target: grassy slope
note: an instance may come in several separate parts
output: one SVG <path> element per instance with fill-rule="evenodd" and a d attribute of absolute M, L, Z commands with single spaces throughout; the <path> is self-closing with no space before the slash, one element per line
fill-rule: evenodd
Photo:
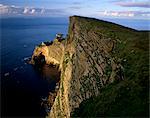
<path fill-rule="evenodd" d="M 127 28 L 107 22 L 100 21 L 93 19 L 81 18 L 77 20 L 82 24 L 85 24 L 82 27 L 89 29 L 93 28 L 96 29 L 95 32 L 100 33 L 105 34 L 106 37 L 114 39 L 117 41 L 116 45 L 114 49 L 111 53 L 112 56 L 119 60 L 121 60 L 121 63 L 123 67 L 125 79 L 123 81 L 117 82 L 117 81 L 103 88 L 102 87 L 101 93 L 99 96 L 91 98 L 88 100 L 82 102 L 79 109 L 76 109 L 73 114 L 73 116 L 107 116 L 148 116 L 148 109 L 149 103 L 148 105 L 149 97 L 148 91 L 149 89 L 149 32 L 142 32 Z"/>

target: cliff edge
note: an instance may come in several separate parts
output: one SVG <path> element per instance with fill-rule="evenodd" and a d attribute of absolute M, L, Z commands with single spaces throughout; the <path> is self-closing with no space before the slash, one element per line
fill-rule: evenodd
<path fill-rule="evenodd" d="M 35 49 L 32 58 L 32 63 L 35 64 L 35 58 L 42 54 L 45 58 L 45 63 L 50 64 L 58 65 L 61 72 L 59 87 L 56 97 L 48 117 L 54 118 L 61 117 L 66 117 L 77 116 L 73 114 L 79 114 L 81 110 L 76 111 L 76 109 L 81 107 L 80 105 L 85 101 L 92 98 L 96 98 L 102 94 L 105 88 L 109 88 L 110 94 L 111 92 L 116 92 L 115 95 L 109 94 L 105 96 L 112 97 L 113 100 L 115 100 L 121 89 L 120 82 L 127 88 L 132 91 L 136 90 L 136 86 L 142 88 L 136 91 L 136 94 L 141 94 L 142 90 L 144 90 L 144 102 L 140 104 L 145 105 L 146 108 L 148 98 L 146 93 L 147 89 L 148 77 L 148 32 L 141 32 L 108 22 L 90 18 L 76 16 L 72 16 L 70 19 L 70 23 L 69 27 L 68 36 L 65 41 L 59 42 L 55 42 L 49 46 L 44 45 Z M 112 100 L 107 101 L 108 98 L 100 98 L 98 99 L 104 102 L 109 102 L 104 104 L 101 103 L 99 107 L 103 108 L 103 106 L 111 108 Z M 104 111 L 100 114 L 94 116 L 105 116 L 105 112 L 110 109 L 103 109 Z M 116 84 L 113 86 L 117 87 L 118 91 L 115 91 L 111 88 L 108 87 L 114 85 L 112 84 Z M 134 99 L 136 100 L 138 99 L 141 103 L 141 95 Z M 130 80 L 135 86 L 135 88 L 130 85 Z M 141 80 L 143 85 L 138 85 Z M 86 103 L 82 106 L 85 110 Z M 144 85 L 146 88 L 142 89 Z M 128 92 L 130 95 L 130 91 Z"/>

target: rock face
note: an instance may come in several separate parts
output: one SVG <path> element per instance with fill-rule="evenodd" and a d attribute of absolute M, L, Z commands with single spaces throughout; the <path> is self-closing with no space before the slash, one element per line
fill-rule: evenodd
<path fill-rule="evenodd" d="M 53 105 L 49 114 L 49 118 L 64 117 L 70 117 L 75 108 L 78 108 L 81 102 L 93 96 L 98 96 L 101 92 L 101 88 L 115 81 L 120 81 L 124 79 L 123 67 L 122 63 L 121 63 L 123 59 L 117 56 L 119 47 L 118 48 L 118 44 L 124 44 L 127 42 L 123 42 L 119 39 L 118 30 L 122 33 L 129 33 L 131 29 L 125 28 L 121 26 L 114 24 L 94 19 L 87 18 L 75 16 L 71 16 L 70 19 L 70 24 L 67 39 L 62 42 L 55 42 L 49 46 L 43 46 L 35 48 L 34 54 L 33 54 L 31 62 L 34 64 L 34 57 L 42 53 L 45 57 L 46 64 L 51 64 L 58 65 L 61 72 L 60 82 L 60 86 L 56 97 Z M 114 27 L 111 30 L 110 27 Z"/>
<path fill-rule="evenodd" d="M 90 23 L 88 21 L 92 19 L 88 19 L 77 17 L 71 17 L 70 20 L 69 35 L 66 41 L 66 42 L 62 66 L 61 71 L 61 78 L 60 89 L 55 100 L 55 102 L 50 113 L 50 117 L 59 117 L 57 116 L 66 117 L 70 117 L 71 113 L 74 109 L 74 108 L 78 108 L 80 103 L 84 100 L 88 99 L 92 96 L 97 96 L 100 92 L 100 88 L 111 82 L 112 82 L 116 79 L 123 79 L 123 77 L 119 75 L 117 75 L 117 72 L 121 71 L 121 66 L 118 64 L 118 60 L 117 60 L 111 56 L 111 52 L 112 52 L 116 42 L 114 38 L 108 37 L 104 35 L 106 34 L 101 33 L 97 34 L 97 30 L 101 30 L 99 26 L 93 26 L 89 27 Z"/>
<path fill-rule="evenodd" d="M 45 45 L 41 45 L 36 47 L 33 53 L 31 61 L 32 64 L 35 64 L 35 57 L 40 57 L 38 56 L 43 55 L 45 58 L 46 64 L 48 64 L 59 65 L 57 66 L 61 65 L 62 62 L 60 61 L 64 60 L 61 58 L 63 58 L 64 50 L 64 43 L 61 43 L 57 41 L 52 43 L 54 44 L 52 45 L 47 46 Z"/>

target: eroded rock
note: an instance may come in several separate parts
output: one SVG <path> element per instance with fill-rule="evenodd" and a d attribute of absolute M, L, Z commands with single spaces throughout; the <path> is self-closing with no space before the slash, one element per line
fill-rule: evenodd
<path fill-rule="evenodd" d="M 67 39 L 61 42 L 55 40 L 51 45 L 47 46 L 46 45 L 35 48 L 32 58 L 31 63 L 35 65 L 35 57 L 39 57 L 41 53 L 45 58 L 45 63 L 48 64 L 59 65 L 59 69 L 61 72 L 61 76 L 59 84 L 56 88 L 58 90 L 54 94 L 50 93 L 48 100 L 51 107 L 52 105 L 49 115 L 50 118 L 65 117 L 70 117 L 71 113 L 74 109 L 79 107 L 79 105 L 82 101 L 87 99 L 93 96 L 99 95 L 102 87 L 112 82 L 117 78 L 122 78 L 122 75 L 118 74 L 121 72 L 121 67 L 117 68 L 118 66 L 118 62 L 116 58 L 115 60 L 112 54 L 116 43 L 115 36 L 107 36 L 103 31 L 99 25 L 91 25 L 91 23 L 96 21 L 93 19 L 88 19 L 74 16 L 70 18 L 70 23 L 68 37 Z"/>

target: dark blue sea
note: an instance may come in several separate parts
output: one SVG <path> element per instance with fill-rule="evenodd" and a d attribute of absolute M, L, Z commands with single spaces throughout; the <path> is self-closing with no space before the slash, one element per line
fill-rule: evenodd
<path fill-rule="evenodd" d="M 65 37 L 67 33 L 68 27 L 68 18 L 28 18 L 1 18 L 1 28 L 0 39 L 1 43 L 0 47 L 1 53 L 0 52 L 1 62 L 1 69 L 0 73 L 1 77 L 1 86 L 2 98 L 1 102 L 2 116 L 32 116 L 41 117 L 45 115 L 43 109 L 41 106 L 41 98 L 45 98 L 48 94 L 48 92 L 54 90 L 56 82 L 55 78 L 51 78 L 51 75 L 49 75 L 49 71 L 46 69 L 41 72 L 36 69 L 31 65 L 27 64 L 23 59 L 31 56 L 36 45 L 40 44 L 43 41 L 50 41 L 54 39 L 56 33 L 63 33 Z M 147 20 L 119 20 L 107 19 L 108 21 L 112 21 L 116 23 L 136 29 L 141 30 L 148 30 L 149 28 Z"/>
<path fill-rule="evenodd" d="M 55 84 L 56 84 L 55 79 L 56 78 L 51 78 L 51 75 L 49 75 L 49 71 L 46 69 L 42 71 L 44 72 L 39 71 L 36 69 L 31 65 L 27 64 L 24 60 L 24 58 L 29 57 L 31 57 L 32 54 L 36 45 L 40 44 L 43 41 L 50 41 L 54 39 L 56 33 L 62 33 L 66 35 L 68 27 L 68 23 L 67 19 L 63 18 L 8 18 L 3 18 L 5 19 L 1 19 L 1 44 L 0 48 L 1 52 L 1 78 L 2 100 L 2 116 L 34 116 L 38 117 L 46 115 L 41 107 L 41 98 L 46 98 L 44 97 L 48 96 L 48 92 L 54 90 Z"/>

